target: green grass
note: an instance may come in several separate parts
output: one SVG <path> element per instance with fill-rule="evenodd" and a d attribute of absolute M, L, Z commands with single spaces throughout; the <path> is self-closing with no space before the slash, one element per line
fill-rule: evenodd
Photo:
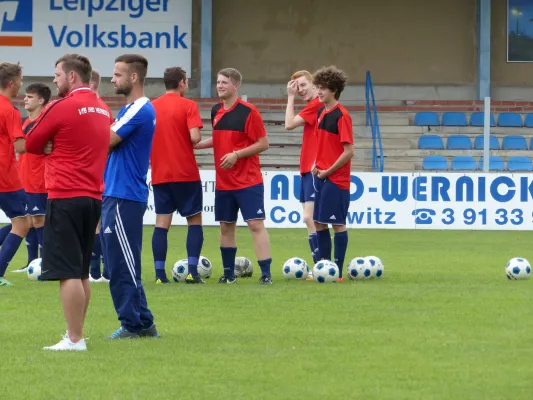
<path fill-rule="evenodd" d="M 274 263 L 274 286 L 258 286 L 257 265 L 252 279 L 239 280 L 236 285 L 216 285 L 216 280 L 221 271 L 217 229 L 206 228 L 203 254 L 215 264 L 215 276 L 202 286 L 180 284 L 154 285 L 151 257 L 151 227 L 145 228 L 143 262 L 147 298 L 163 338 L 154 340 L 108 342 L 103 339 L 118 327 L 107 284 L 93 284 L 93 295 L 86 324 L 89 351 L 84 354 L 46 353 L 40 348 L 56 343 L 65 329 L 56 282 L 29 282 L 23 274 L 7 274 L 16 287 L 0 289 L 0 375 L 2 380 L 1 399 L 321 399 L 531 399 L 533 390 L 531 281 L 507 281 L 503 267 L 513 255 L 533 259 L 530 252 L 533 232 L 415 231 L 350 231 L 348 258 L 373 254 L 381 257 L 386 267 L 383 279 L 322 285 L 311 281 L 283 281 L 280 265 L 293 255 L 310 259 L 305 230 L 270 230 Z M 169 236 L 169 261 L 185 257 L 185 229 L 173 227 Z M 239 254 L 255 260 L 250 236 L 246 229 L 238 229 Z M 10 269 L 16 269 L 25 261 L 25 249 L 20 250 Z"/>

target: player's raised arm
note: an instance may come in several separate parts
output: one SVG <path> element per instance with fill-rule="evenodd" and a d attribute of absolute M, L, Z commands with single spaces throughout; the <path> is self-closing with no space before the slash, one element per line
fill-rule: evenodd
<path fill-rule="evenodd" d="M 298 93 L 298 81 L 293 79 L 287 85 L 288 98 L 285 116 L 285 129 L 292 130 L 296 128 L 305 124 L 305 120 L 301 117 L 299 115 L 295 115 L 295 111 L 294 106 L 296 94 Z"/>

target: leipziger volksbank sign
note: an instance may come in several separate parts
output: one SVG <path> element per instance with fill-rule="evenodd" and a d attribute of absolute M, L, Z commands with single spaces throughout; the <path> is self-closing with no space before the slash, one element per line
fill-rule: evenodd
<path fill-rule="evenodd" d="M 26 76 L 48 76 L 53 74 L 55 61 L 66 53 L 80 53 L 90 58 L 94 68 L 99 70 L 103 76 L 112 76 L 114 58 L 125 53 L 138 53 L 144 55 L 149 61 L 148 77 L 161 77 L 166 67 L 175 65 L 180 66 L 190 73 L 191 67 L 191 40 L 192 0 L 1 0 L 0 5 L 0 50 L 3 61 L 20 62 Z"/>

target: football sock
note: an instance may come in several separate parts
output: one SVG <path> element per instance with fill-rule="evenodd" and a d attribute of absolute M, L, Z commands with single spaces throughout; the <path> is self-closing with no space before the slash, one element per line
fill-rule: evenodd
<path fill-rule="evenodd" d="M 192 225 L 188 227 L 188 233 L 187 237 L 186 246 L 188 257 L 188 270 L 190 274 L 194 277 L 198 277 L 198 264 L 201 251 L 204 239 L 203 233 L 203 229 L 201 225 Z"/>
<path fill-rule="evenodd" d="M 318 242 L 319 254 L 320 259 L 331 260 L 331 254 L 332 246 L 330 233 L 329 228 L 325 229 L 326 230 L 317 231 L 317 238 Z"/>
<path fill-rule="evenodd" d="M 316 263 L 320 260 L 319 255 L 318 247 L 319 249 L 318 241 L 318 237 L 316 233 L 313 233 L 309 235 L 309 243 L 312 254 L 312 258 L 314 263 Z"/>
<path fill-rule="evenodd" d="M 13 233 L 9 233 L 0 249 L 0 277 L 4 276 L 10 262 L 16 253 L 23 239 L 23 238 Z"/>
<path fill-rule="evenodd" d="M 231 279 L 235 279 L 235 257 L 237 253 L 237 247 L 221 247 L 220 249 L 221 251 L 224 274 L 225 277 Z"/>
<path fill-rule="evenodd" d="M 101 277 L 100 260 L 101 262 L 101 246 L 100 235 L 96 234 L 95 236 L 93 248 L 90 261 L 90 274 L 93 279 L 100 279 Z"/>
<path fill-rule="evenodd" d="M 163 281 L 167 281 L 165 270 L 165 265 L 168 246 L 167 238 L 168 230 L 163 228 L 155 227 L 152 238 L 152 247 L 155 269 L 156 279 L 160 279 Z"/>
<path fill-rule="evenodd" d="M 271 278 L 271 274 L 270 270 L 271 268 L 272 258 L 268 258 L 270 259 L 263 260 L 259 260 L 258 263 L 260 267 L 262 274 L 262 276 L 266 276 L 270 278 Z"/>
<path fill-rule="evenodd" d="M 6 225 L 1 228 L 0 229 L 0 245 L 1 247 L 3 243 L 6 238 L 11 231 L 13 225 L 9 224 L 7 225 Z"/>
<path fill-rule="evenodd" d="M 39 250 L 40 257 L 42 258 L 43 242 L 44 225 L 43 227 L 35 228 L 35 230 L 37 234 L 37 239 Z"/>
<path fill-rule="evenodd" d="M 26 244 L 27 248 L 27 252 L 28 258 L 27 265 L 39 256 L 38 253 L 39 248 L 38 247 L 38 241 L 37 234 L 35 228 L 31 228 L 28 232 L 25 239 Z"/>
<path fill-rule="evenodd" d="M 340 232 L 335 233 L 334 238 L 334 247 L 335 263 L 337 264 L 339 271 L 339 278 L 343 277 L 342 276 L 343 267 L 347 248 L 348 242 L 348 231 Z"/>

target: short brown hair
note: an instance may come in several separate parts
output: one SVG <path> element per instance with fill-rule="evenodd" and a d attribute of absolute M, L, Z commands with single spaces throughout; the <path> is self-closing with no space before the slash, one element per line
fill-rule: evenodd
<path fill-rule="evenodd" d="M 36 95 L 44 100 L 44 104 L 42 105 L 46 105 L 49 101 L 51 97 L 51 89 L 46 85 L 42 83 L 32 83 L 27 87 L 25 92 L 28 94 L 36 94 Z"/>
<path fill-rule="evenodd" d="M 94 86 L 98 87 L 101 81 L 101 77 L 98 71 L 93 69 L 91 73 L 91 81 L 98 83 Z"/>
<path fill-rule="evenodd" d="M 291 80 L 295 80 L 301 77 L 304 77 L 312 83 L 313 82 L 313 78 L 311 73 L 309 71 L 305 70 L 301 70 L 292 74 L 291 79 Z"/>
<path fill-rule="evenodd" d="M 344 89 L 346 84 L 347 79 L 347 75 L 343 71 L 339 69 L 335 66 L 327 66 L 329 67 L 324 67 L 315 72 L 313 76 L 313 84 L 317 86 L 325 87 L 335 93 L 335 99 L 339 99 L 340 95 Z"/>
<path fill-rule="evenodd" d="M 224 68 L 217 73 L 217 75 L 221 75 L 226 77 L 227 78 L 231 79 L 231 81 L 235 84 L 241 83 L 242 79 L 242 75 L 241 74 L 237 69 L 231 68 Z"/>
<path fill-rule="evenodd" d="M 67 54 L 57 60 L 55 65 L 57 66 L 58 64 L 63 63 L 62 68 L 64 72 L 68 74 L 72 71 L 76 72 L 80 76 L 81 82 L 88 85 L 91 79 L 92 67 L 90 62 L 88 58 L 84 56 L 77 54 Z"/>
<path fill-rule="evenodd" d="M 179 83 L 186 79 L 186 71 L 179 67 L 170 67 L 165 70 L 163 79 L 166 90 L 176 89 L 179 87 Z"/>
<path fill-rule="evenodd" d="M 20 76 L 22 72 L 22 68 L 19 64 L 15 64 L 4 62 L 0 64 L 0 88 L 5 89 L 9 84 L 9 82 L 14 81 Z"/>
<path fill-rule="evenodd" d="M 143 84 L 147 74 L 148 66 L 148 60 L 144 56 L 137 54 L 125 54 L 120 56 L 115 59 L 115 63 L 122 62 L 128 64 L 133 71 L 138 74 L 139 78 L 141 84 Z"/>

